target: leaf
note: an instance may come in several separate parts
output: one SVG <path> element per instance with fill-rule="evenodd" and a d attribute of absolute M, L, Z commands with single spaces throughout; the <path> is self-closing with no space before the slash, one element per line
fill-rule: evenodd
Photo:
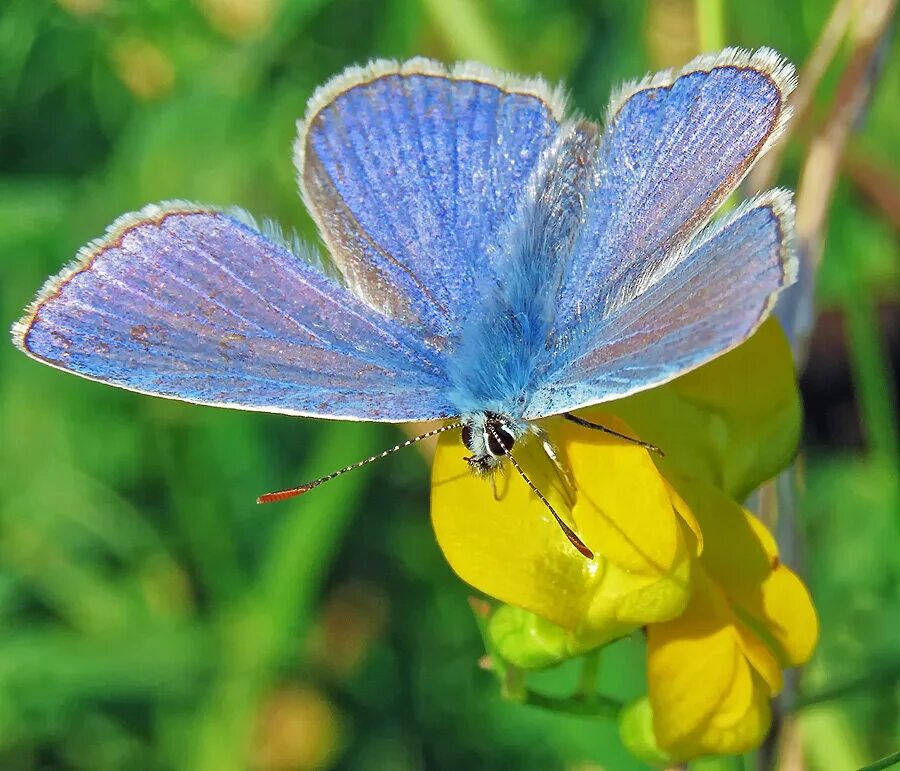
<path fill-rule="evenodd" d="M 584 411 L 586 418 L 602 422 L 603 414 L 610 413 L 626 420 L 639 438 L 659 446 L 666 454 L 658 463 L 663 470 L 672 469 L 712 483 L 739 501 L 791 462 L 798 444 L 802 420 L 801 404 L 790 347 L 777 321 L 770 319 L 745 343 L 711 362 L 662 386 Z"/>

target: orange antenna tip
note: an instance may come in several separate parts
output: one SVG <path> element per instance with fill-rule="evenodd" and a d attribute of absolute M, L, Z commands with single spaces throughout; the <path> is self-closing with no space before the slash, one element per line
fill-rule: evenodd
<path fill-rule="evenodd" d="M 280 491 L 272 492 L 261 495 L 257 498 L 257 504 L 264 504 L 276 502 L 299 496 L 311 490 L 316 485 L 308 484 L 299 487 Z"/>

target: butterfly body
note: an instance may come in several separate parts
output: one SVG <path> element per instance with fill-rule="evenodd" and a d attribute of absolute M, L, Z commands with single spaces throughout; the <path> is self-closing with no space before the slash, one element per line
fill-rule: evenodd
<path fill-rule="evenodd" d="M 768 316 L 779 293 L 795 279 L 791 193 L 768 190 L 714 221 L 714 212 L 779 135 L 791 113 L 785 102 L 794 85 L 793 68 L 774 52 L 728 50 L 625 86 L 611 101 L 604 126 L 567 116 L 564 96 L 537 79 L 522 79 L 468 63 L 449 69 L 429 60 L 381 61 L 347 71 L 315 92 L 299 129 L 294 156 L 300 191 L 328 250 L 328 259 L 242 212 L 175 201 L 154 205 L 116 220 L 105 236 L 83 247 L 72 264 L 48 281 L 12 332 L 14 343 L 28 355 L 59 369 L 138 392 L 209 405 L 333 419 L 397 422 L 448 419 L 461 426 L 475 472 L 491 472 L 504 462 L 517 440 L 540 431 L 535 421 L 663 384 L 742 343 Z"/>

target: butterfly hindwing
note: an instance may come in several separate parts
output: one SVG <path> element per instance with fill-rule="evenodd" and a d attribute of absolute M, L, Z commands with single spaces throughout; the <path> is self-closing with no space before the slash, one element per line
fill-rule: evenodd
<path fill-rule="evenodd" d="M 645 289 L 685 256 L 685 247 L 781 132 L 790 115 L 785 103 L 795 84 L 793 67 L 769 48 L 751 52 L 729 49 L 717 55 L 699 57 L 678 73 L 662 72 L 624 88 L 609 106 L 606 128 L 598 157 L 599 183 L 587 205 L 588 215 L 581 236 L 572 253 L 558 309 L 558 328 L 591 326 Z"/>
<path fill-rule="evenodd" d="M 434 62 L 418 59 L 405 63 L 375 62 L 364 68 L 352 68 L 314 94 L 294 152 L 303 197 L 333 257 L 354 292 L 375 307 L 416 329 L 438 344 L 456 335 L 478 302 L 477 284 L 492 272 L 491 253 L 499 232 L 510 217 L 544 151 L 555 141 L 564 100 L 540 81 L 517 80 L 472 64 L 448 70 Z"/>
<path fill-rule="evenodd" d="M 150 207 L 118 220 L 104 238 L 85 247 L 73 265 L 51 280 L 13 331 L 14 341 L 32 357 L 83 376 L 144 393 L 212 405 L 322 417 L 390 421 L 435 418 L 453 414 L 444 398 L 447 388 L 439 356 L 400 325 L 365 305 L 315 266 L 295 255 L 280 239 L 265 237 L 248 222 L 222 212 L 189 204 L 176 203 Z"/>
<path fill-rule="evenodd" d="M 781 290 L 795 281 L 797 268 L 790 241 L 793 226 L 793 207 L 789 192 L 776 189 L 756 198 L 701 234 L 678 265 L 654 284 L 597 325 L 592 336 L 567 350 L 568 361 L 534 393 L 525 411 L 526 417 L 533 418 L 564 412 L 601 401 L 622 397 L 666 382 L 730 350 L 748 338 L 769 315 Z"/>

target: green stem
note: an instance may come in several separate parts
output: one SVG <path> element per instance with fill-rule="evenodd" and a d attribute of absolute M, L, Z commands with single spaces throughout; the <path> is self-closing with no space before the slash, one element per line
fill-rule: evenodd
<path fill-rule="evenodd" d="M 600 665 L 600 654 L 599 650 L 592 650 L 583 655 L 583 659 L 578 692 L 581 698 L 586 700 L 591 698 L 596 694 Z"/>
<path fill-rule="evenodd" d="M 882 769 L 886 769 L 894 766 L 900 764 L 900 750 L 871 764 L 861 768 L 859 771 L 879 771 Z"/>
<path fill-rule="evenodd" d="M 696 20 L 699 46 L 701 52 L 714 52 L 724 47 L 726 41 L 724 4 L 722 0 L 695 0 L 695 16 Z"/>
<path fill-rule="evenodd" d="M 891 687 L 900 675 L 900 664 L 894 663 L 855 679 L 844 682 L 814 693 L 799 695 L 789 710 L 796 711 L 826 702 L 846 697 L 862 691 L 866 691 L 880 687 Z"/>
<path fill-rule="evenodd" d="M 506 663 L 503 668 L 502 672 L 501 689 L 501 694 L 503 698 L 511 701 L 523 702 L 527 701 L 528 694 L 528 690 L 526 686 L 525 672 L 519 668 Z"/>
<path fill-rule="evenodd" d="M 549 696 L 526 689 L 521 703 L 558 713 L 587 716 L 599 716 L 616 719 L 624 705 L 616 700 L 597 694 L 585 697 L 579 696 L 564 698 Z"/>
<path fill-rule="evenodd" d="M 895 467 L 900 461 L 900 444 L 896 430 L 897 420 L 896 408 L 891 397 L 893 390 L 891 379 L 886 363 L 873 300 L 866 291 L 847 293 L 844 303 L 850 347 L 851 364 L 859 402 L 861 422 L 866 439 L 872 451 Z"/>
<path fill-rule="evenodd" d="M 503 45 L 502 37 L 493 27 L 485 7 L 489 4 L 482 4 L 472 0 L 424 0 L 423 5 L 435 29 L 443 39 L 446 46 L 454 58 L 462 60 L 471 59 L 484 62 L 490 65 L 505 69 L 515 69 L 513 59 Z"/>

